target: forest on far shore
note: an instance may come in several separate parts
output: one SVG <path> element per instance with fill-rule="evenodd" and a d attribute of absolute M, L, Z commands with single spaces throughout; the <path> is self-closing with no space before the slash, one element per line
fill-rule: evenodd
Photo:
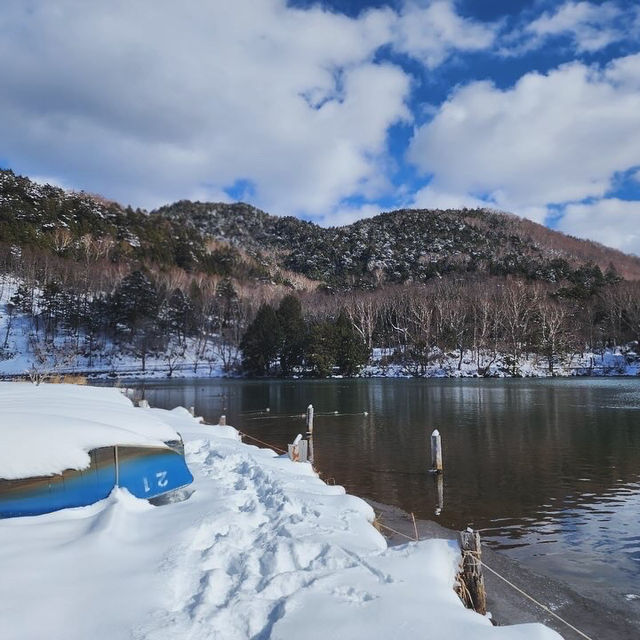
<path fill-rule="evenodd" d="M 456 355 L 461 367 L 463 354 L 472 352 L 480 376 L 489 374 L 490 367 L 499 356 L 505 364 L 505 375 L 518 375 L 517 361 L 524 354 L 537 354 L 544 359 L 550 373 L 564 355 L 589 350 L 597 353 L 620 345 L 634 352 L 640 339 L 640 283 L 622 280 L 613 273 L 603 274 L 594 266 L 581 283 L 560 286 L 507 276 L 461 278 L 454 275 L 427 282 L 385 286 L 375 290 L 332 293 L 322 290 L 288 292 L 285 288 L 269 284 L 247 286 L 223 277 L 190 275 L 178 270 L 154 273 L 139 269 L 124 275 L 117 269 L 88 261 L 80 271 L 63 261 L 27 259 L 23 253 L 8 270 L 12 275 L 0 281 L 0 298 L 5 300 L 0 339 L 0 360 L 12 357 L 12 339 L 17 331 L 28 335 L 27 347 L 35 358 L 69 363 L 79 356 L 90 370 L 94 359 L 110 351 L 139 359 L 143 371 L 148 357 L 163 357 L 169 373 L 188 359 L 196 368 L 215 359 L 226 373 L 242 373 L 254 376 L 302 376 L 355 375 L 369 362 L 374 348 L 385 349 L 385 364 L 397 364 L 409 375 L 424 376 L 432 363 L 440 357 Z"/>

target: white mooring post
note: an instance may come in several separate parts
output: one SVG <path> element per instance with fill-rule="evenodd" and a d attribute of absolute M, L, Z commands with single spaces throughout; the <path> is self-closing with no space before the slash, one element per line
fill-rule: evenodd
<path fill-rule="evenodd" d="M 303 439 L 302 434 L 298 434 L 298 435 L 292 444 L 288 444 L 288 454 L 291 460 L 295 462 L 308 462 L 308 444 L 307 440 Z"/>
<path fill-rule="evenodd" d="M 224 414 L 220 416 L 218 425 L 219 424 L 221 426 L 225 426 L 226 424 L 226 414 L 225 416 Z"/>
<path fill-rule="evenodd" d="M 307 430 L 306 437 L 308 445 L 308 461 L 313 465 L 314 459 L 313 430 L 314 412 L 313 404 L 309 404 L 307 408 L 306 419 L 306 426 Z"/>
<path fill-rule="evenodd" d="M 442 454 L 442 446 L 440 432 L 436 429 L 431 433 L 431 446 L 432 466 L 431 471 L 435 473 L 442 473 L 443 469 Z"/>
<path fill-rule="evenodd" d="M 312 437 L 313 433 L 314 409 L 312 404 L 307 406 L 306 419 L 307 437 Z"/>

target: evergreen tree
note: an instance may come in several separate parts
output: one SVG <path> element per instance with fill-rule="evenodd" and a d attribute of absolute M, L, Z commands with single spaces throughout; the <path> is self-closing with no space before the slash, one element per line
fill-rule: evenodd
<path fill-rule="evenodd" d="M 238 295 L 232 282 L 229 278 L 225 278 L 217 284 L 215 295 L 219 308 L 219 322 L 221 329 L 232 323 L 233 319 L 237 316 L 238 302 Z"/>
<path fill-rule="evenodd" d="M 243 337 L 240 345 L 243 355 L 242 365 L 244 370 L 252 375 L 270 375 L 272 363 L 278 356 L 281 342 L 281 331 L 279 319 L 273 307 L 268 304 L 262 304 L 253 321 L 248 327 Z"/>
<path fill-rule="evenodd" d="M 161 313 L 161 317 L 163 328 L 168 334 L 177 337 L 180 343 L 184 343 L 187 337 L 192 330 L 194 322 L 194 310 L 191 300 L 185 295 L 181 289 L 176 288 L 163 306 Z"/>
<path fill-rule="evenodd" d="M 291 375 L 295 367 L 302 364 L 304 352 L 306 333 L 305 323 L 303 318 L 300 300 L 295 295 L 287 295 L 282 299 L 278 308 L 277 314 L 281 329 L 280 361 L 281 375 L 286 376 Z"/>
<path fill-rule="evenodd" d="M 336 361 L 335 333 L 333 323 L 326 321 L 315 324 L 311 327 L 306 357 L 307 364 L 310 366 L 312 375 L 320 377 L 327 377 L 331 375 Z"/>
<path fill-rule="evenodd" d="M 140 271 L 134 271 L 122 280 L 112 296 L 112 311 L 114 323 L 127 328 L 133 336 L 137 326 L 142 325 L 144 321 L 151 318 L 156 319 L 158 314 L 159 307 L 157 289 L 148 277 Z"/>
<path fill-rule="evenodd" d="M 369 351 L 361 335 L 357 332 L 345 311 L 342 309 L 335 322 L 334 329 L 334 336 L 333 340 L 335 352 L 335 361 L 341 375 L 350 376 L 356 375 L 367 362 L 369 358 Z"/>

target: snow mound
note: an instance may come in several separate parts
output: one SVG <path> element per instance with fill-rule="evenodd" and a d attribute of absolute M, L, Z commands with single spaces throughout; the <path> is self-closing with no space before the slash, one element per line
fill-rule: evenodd
<path fill-rule="evenodd" d="M 153 414 L 134 408 L 130 400 L 117 390 L 69 385 L 56 385 L 0 382 L 0 443 L 0 478 L 12 479 L 55 474 L 68 469 L 85 469 L 90 463 L 89 451 L 98 447 L 118 445 L 143 445 L 164 447 L 164 441 L 179 439 L 176 430 Z"/>

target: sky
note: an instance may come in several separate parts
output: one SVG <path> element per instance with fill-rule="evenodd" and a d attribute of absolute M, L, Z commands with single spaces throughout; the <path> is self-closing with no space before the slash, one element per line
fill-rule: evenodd
<path fill-rule="evenodd" d="M 298 216 L 327 226 L 344 224 L 391 209 L 481 207 L 508 211 L 569 233 L 640 255 L 640 2 L 629 0 L 586 1 L 514 0 L 232 0 L 104 0 L 2 0 L 0 35 L 0 166 L 41 181 L 99 194 L 146 210 L 181 199 L 249 202 L 273 214 Z"/>

